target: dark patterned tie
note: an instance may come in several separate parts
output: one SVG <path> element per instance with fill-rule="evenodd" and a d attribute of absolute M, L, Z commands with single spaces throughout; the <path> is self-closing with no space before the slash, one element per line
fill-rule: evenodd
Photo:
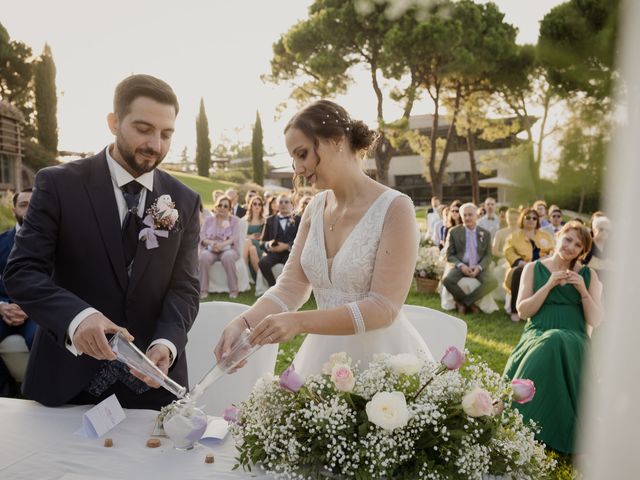
<path fill-rule="evenodd" d="M 129 266 L 135 256 L 138 242 L 138 236 L 140 229 L 140 219 L 138 215 L 138 207 L 142 186 L 141 184 L 135 181 L 131 181 L 121 187 L 128 209 L 122 225 L 122 235 L 123 249 L 125 261 L 125 268 Z"/>

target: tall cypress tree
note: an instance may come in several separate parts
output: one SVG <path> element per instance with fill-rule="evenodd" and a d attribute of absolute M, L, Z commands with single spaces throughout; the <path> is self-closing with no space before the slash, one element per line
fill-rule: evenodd
<path fill-rule="evenodd" d="M 43 52 L 35 67 L 35 97 L 36 117 L 37 137 L 39 144 L 52 154 L 56 155 L 58 150 L 57 106 L 57 98 L 55 81 L 56 69 L 53 59 L 51 50 L 48 44 L 45 44 Z"/>
<path fill-rule="evenodd" d="M 208 121 L 205 110 L 203 98 L 201 98 L 199 114 L 196 120 L 196 162 L 199 176 L 208 177 L 211 163 L 211 142 L 209 136 L 209 130 Z"/>
<path fill-rule="evenodd" d="M 263 159 L 264 155 L 263 140 L 263 133 L 259 113 L 257 110 L 256 115 L 256 120 L 253 128 L 252 141 L 252 155 L 253 177 L 254 182 L 262 186 L 264 182 L 264 164 Z"/>

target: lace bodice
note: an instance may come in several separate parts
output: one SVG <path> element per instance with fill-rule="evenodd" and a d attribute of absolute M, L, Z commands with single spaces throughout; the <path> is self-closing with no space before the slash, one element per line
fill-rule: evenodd
<path fill-rule="evenodd" d="M 369 294 L 376 256 L 386 213 L 391 202 L 400 193 L 394 190 L 387 190 L 376 199 L 350 233 L 332 260 L 327 259 L 324 236 L 323 213 L 326 203 L 327 191 L 320 193 L 313 206 L 309 232 L 300 260 L 303 269 L 311 285 L 319 309 L 328 309 L 365 299 Z"/>

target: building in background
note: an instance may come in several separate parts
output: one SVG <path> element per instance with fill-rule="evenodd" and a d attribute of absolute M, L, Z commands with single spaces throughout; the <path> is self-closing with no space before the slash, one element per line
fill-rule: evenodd
<path fill-rule="evenodd" d="M 14 192 L 19 191 L 25 186 L 22 176 L 22 160 L 23 156 L 22 143 L 22 131 L 21 124 L 25 121 L 21 112 L 10 104 L 0 100 L 0 191 L 10 191 Z"/>

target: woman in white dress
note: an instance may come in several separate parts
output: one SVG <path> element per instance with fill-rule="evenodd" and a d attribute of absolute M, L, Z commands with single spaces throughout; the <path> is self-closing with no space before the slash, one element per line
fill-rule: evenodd
<path fill-rule="evenodd" d="M 331 353 L 344 351 L 364 369 L 376 353 L 413 353 L 431 359 L 427 345 L 402 313 L 402 308 L 410 288 L 417 258 L 419 235 L 413 204 L 410 198 L 371 179 L 364 172 L 361 164 L 364 154 L 373 144 L 376 134 L 360 121 L 352 121 L 345 110 L 333 102 L 322 100 L 310 105 L 296 114 L 285 127 L 285 142 L 293 160 L 295 174 L 322 191 L 315 196 L 305 211 L 289 258 L 275 286 L 271 288 L 243 315 L 231 321 L 215 349 L 216 357 L 221 358 L 248 324 L 252 330 L 252 341 L 258 344 L 287 342 L 298 334 L 308 334 L 294 360 L 295 370 L 304 375 L 319 372 Z M 313 291 L 319 310 L 297 312 Z"/>

